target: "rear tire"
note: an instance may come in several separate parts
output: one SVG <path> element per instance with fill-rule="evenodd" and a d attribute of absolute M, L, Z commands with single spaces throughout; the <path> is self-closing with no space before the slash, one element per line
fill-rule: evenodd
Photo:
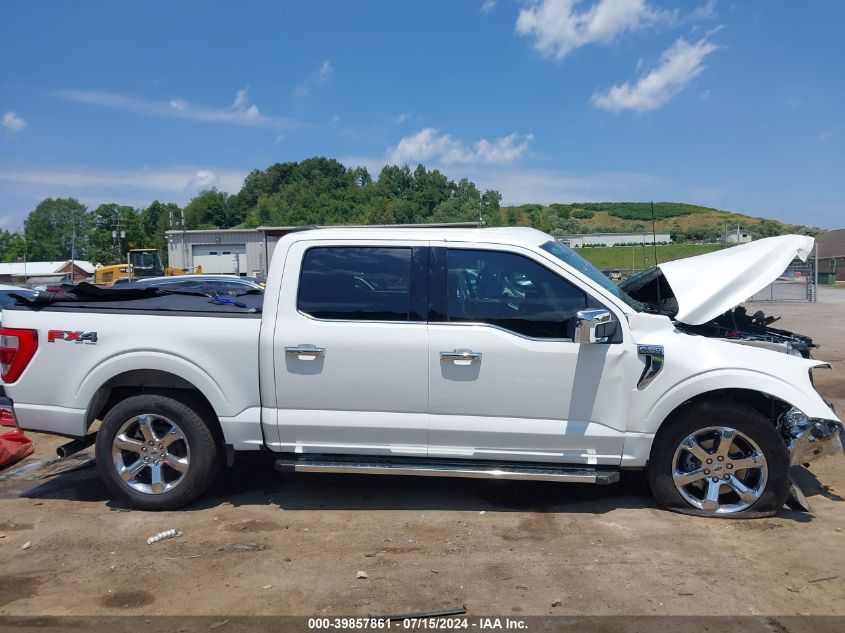
<path fill-rule="evenodd" d="M 772 423 L 758 411 L 740 403 L 693 403 L 672 414 L 659 431 L 652 446 L 647 476 L 654 497 L 661 506 L 673 511 L 692 515 L 725 518 L 756 518 L 773 516 L 782 508 L 789 494 L 789 455 L 785 444 Z"/>
<path fill-rule="evenodd" d="M 115 497 L 128 502 L 132 507 L 143 510 L 168 510 L 180 508 L 194 501 L 208 489 L 218 471 L 220 450 L 201 406 L 187 398 L 181 398 L 158 394 L 141 394 L 129 397 L 119 402 L 107 413 L 98 432 L 95 451 L 98 470 L 106 486 Z"/>

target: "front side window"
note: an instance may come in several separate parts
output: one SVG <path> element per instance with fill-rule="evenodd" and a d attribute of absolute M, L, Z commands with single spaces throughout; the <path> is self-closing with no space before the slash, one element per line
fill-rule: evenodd
<path fill-rule="evenodd" d="M 540 245 L 542 249 L 559 259 L 569 266 L 580 272 L 631 307 L 640 312 L 644 311 L 645 305 L 633 299 L 618 287 L 604 274 L 570 248 L 555 240 Z"/>
<path fill-rule="evenodd" d="M 303 259 L 297 307 L 302 312 L 320 319 L 409 321 L 412 253 L 412 248 L 353 247 L 318 247 L 307 250 Z"/>
<path fill-rule="evenodd" d="M 539 264 L 523 256 L 505 252 L 455 249 L 447 251 L 447 320 L 451 322 L 481 322 L 498 326 L 529 337 L 558 339 L 567 338 L 568 321 L 588 306 L 587 294 Z"/>

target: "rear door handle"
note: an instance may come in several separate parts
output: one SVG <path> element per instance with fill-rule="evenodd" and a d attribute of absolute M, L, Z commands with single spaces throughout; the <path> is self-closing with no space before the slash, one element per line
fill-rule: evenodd
<path fill-rule="evenodd" d="M 302 360 L 313 360 L 319 357 L 325 357 L 325 348 L 311 345 L 300 345 L 296 346 L 285 347 L 285 354 L 291 356 L 296 356 Z"/>
<path fill-rule="evenodd" d="M 440 354 L 441 361 L 453 361 L 457 364 L 462 364 L 467 365 L 477 360 L 481 360 L 482 356 L 482 352 L 474 352 L 468 349 L 456 349 L 452 351 L 441 351 Z"/>

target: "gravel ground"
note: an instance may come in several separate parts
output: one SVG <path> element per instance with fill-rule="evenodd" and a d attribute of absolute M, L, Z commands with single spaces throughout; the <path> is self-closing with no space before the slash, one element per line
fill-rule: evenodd
<path fill-rule="evenodd" d="M 820 461 L 802 475 L 814 513 L 785 509 L 776 518 L 760 520 L 711 520 L 678 515 L 656 509 L 641 474 L 626 473 L 621 483 L 610 487 L 392 477 L 317 475 L 276 476 L 268 459 L 250 459 L 223 473 L 210 494 L 185 511 L 158 513 L 131 511 L 109 501 L 92 467 L 37 481 L 0 481 L 0 615 L 40 616 L 51 615 L 355 615 L 403 613 L 466 605 L 470 614 L 533 615 L 845 615 L 845 461 L 841 456 Z M 845 411 L 845 292 L 823 289 L 819 304 L 753 304 L 769 313 L 783 315 L 781 326 L 812 335 L 822 346 L 816 356 L 833 362 L 838 372 L 819 372 L 818 388 Z M 32 433 L 37 449 L 32 460 L 49 459 L 61 439 Z M 184 536 L 149 546 L 146 537 L 169 528 L 181 529 Z"/>

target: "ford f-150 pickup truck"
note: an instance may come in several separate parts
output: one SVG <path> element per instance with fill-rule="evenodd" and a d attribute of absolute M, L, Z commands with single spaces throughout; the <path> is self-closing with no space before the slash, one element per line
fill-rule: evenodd
<path fill-rule="evenodd" d="M 565 245 L 534 229 L 335 228 L 292 232 L 277 243 L 264 294 L 223 299 L 153 290 L 102 290 L 81 285 L 61 293 L 45 293 L 3 309 L 0 351 L 3 384 L 0 417 L 27 429 L 76 438 L 64 452 L 94 443 L 97 466 L 110 491 L 140 509 L 172 509 L 190 503 L 206 491 L 220 467 L 241 451 L 273 451 L 278 471 L 332 472 L 502 478 L 607 484 L 617 480 L 621 469 L 644 469 L 656 500 L 667 508 L 691 514 L 727 517 L 772 516 L 784 503 L 790 491 L 789 467 L 841 449 L 842 424 L 812 386 L 812 371 L 827 364 L 811 359 L 811 339 L 770 327 L 771 320 L 735 307 L 812 249 L 812 238 L 797 236 L 770 238 L 695 258 L 664 264 L 617 286 Z"/>

